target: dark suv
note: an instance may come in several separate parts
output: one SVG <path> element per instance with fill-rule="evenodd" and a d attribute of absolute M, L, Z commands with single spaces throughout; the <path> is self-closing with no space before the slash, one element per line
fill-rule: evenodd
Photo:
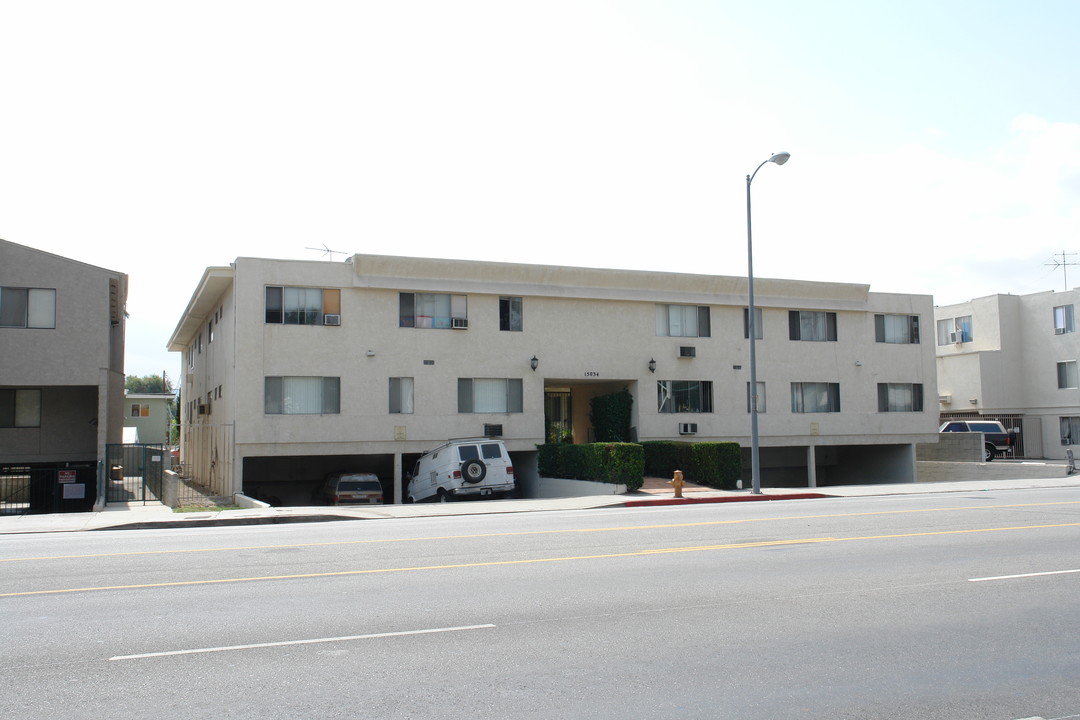
<path fill-rule="evenodd" d="M 1013 432 L 1007 431 L 1000 422 L 979 420 L 975 421 L 951 420 L 941 425 L 938 432 L 975 432 L 984 434 L 984 460 L 988 462 L 993 460 L 996 454 L 1008 452 L 1015 446 L 1015 436 Z"/>

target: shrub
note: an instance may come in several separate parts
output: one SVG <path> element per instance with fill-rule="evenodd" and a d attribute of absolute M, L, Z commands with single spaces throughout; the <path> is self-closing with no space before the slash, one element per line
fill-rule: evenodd
<path fill-rule="evenodd" d="M 637 443 L 593 443 L 582 445 L 570 445 L 562 444 L 538 446 L 538 470 L 542 476 L 587 480 L 626 485 L 629 491 L 638 490 L 643 485 L 644 469 L 644 449 Z"/>
<path fill-rule="evenodd" d="M 665 477 L 673 475 L 674 470 L 682 470 L 687 481 L 720 489 L 734 489 L 741 474 L 741 448 L 737 443 L 723 442 L 704 442 L 694 443 L 675 441 L 647 441 L 642 444 L 645 455 L 645 473 L 653 477 Z"/>

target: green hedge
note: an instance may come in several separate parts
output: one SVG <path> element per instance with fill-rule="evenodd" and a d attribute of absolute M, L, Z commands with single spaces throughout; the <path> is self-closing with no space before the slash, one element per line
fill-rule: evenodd
<path fill-rule="evenodd" d="M 562 444 L 548 444 L 538 446 L 538 471 L 541 476 L 587 480 L 626 485 L 629 492 L 642 487 L 644 475 L 644 450 L 641 445 L 633 443 L 593 443 L 576 445 Z"/>
<path fill-rule="evenodd" d="M 695 443 L 671 441 L 649 441 L 643 443 L 645 471 L 651 477 L 669 477 L 677 469 L 682 470 L 687 481 L 720 489 L 735 489 L 742 470 L 741 449 L 737 443 L 723 442 L 703 442 Z"/>

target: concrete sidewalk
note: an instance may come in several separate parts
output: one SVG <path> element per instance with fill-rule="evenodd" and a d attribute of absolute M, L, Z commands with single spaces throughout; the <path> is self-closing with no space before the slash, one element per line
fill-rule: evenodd
<path fill-rule="evenodd" d="M 526 500 L 492 500 L 357 507 L 273 507 L 178 513 L 163 505 L 121 504 L 108 506 L 100 512 L 7 516 L 0 517 L 0 534 L 60 532 L 112 529 L 133 529 L 312 522 L 531 512 L 685 504 L 788 500 L 834 497 L 851 497 L 992 491 L 998 490 L 1048 488 L 1080 488 L 1080 475 L 1058 478 L 985 480 L 949 482 L 847 486 L 830 486 L 818 488 L 763 488 L 761 495 L 753 495 L 748 490 L 720 491 L 694 486 L 684 487 L 684 498 L 675 500 L 671 489 L 660 482 L 648 483 L 643 490 L 627 494 Z"/>

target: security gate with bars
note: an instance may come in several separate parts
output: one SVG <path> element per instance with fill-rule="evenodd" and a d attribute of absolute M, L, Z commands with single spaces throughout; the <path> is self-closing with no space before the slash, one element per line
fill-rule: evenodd
<path fill-rule="evenodd" d="M 115 445 L 111 444 L 106 447 L 105 483 L 106 487 L 106 503 L 157 502 L 161 501 L 163 471 L 169 455 L 167 448 L 159 444 L 133 444 Z"/>

